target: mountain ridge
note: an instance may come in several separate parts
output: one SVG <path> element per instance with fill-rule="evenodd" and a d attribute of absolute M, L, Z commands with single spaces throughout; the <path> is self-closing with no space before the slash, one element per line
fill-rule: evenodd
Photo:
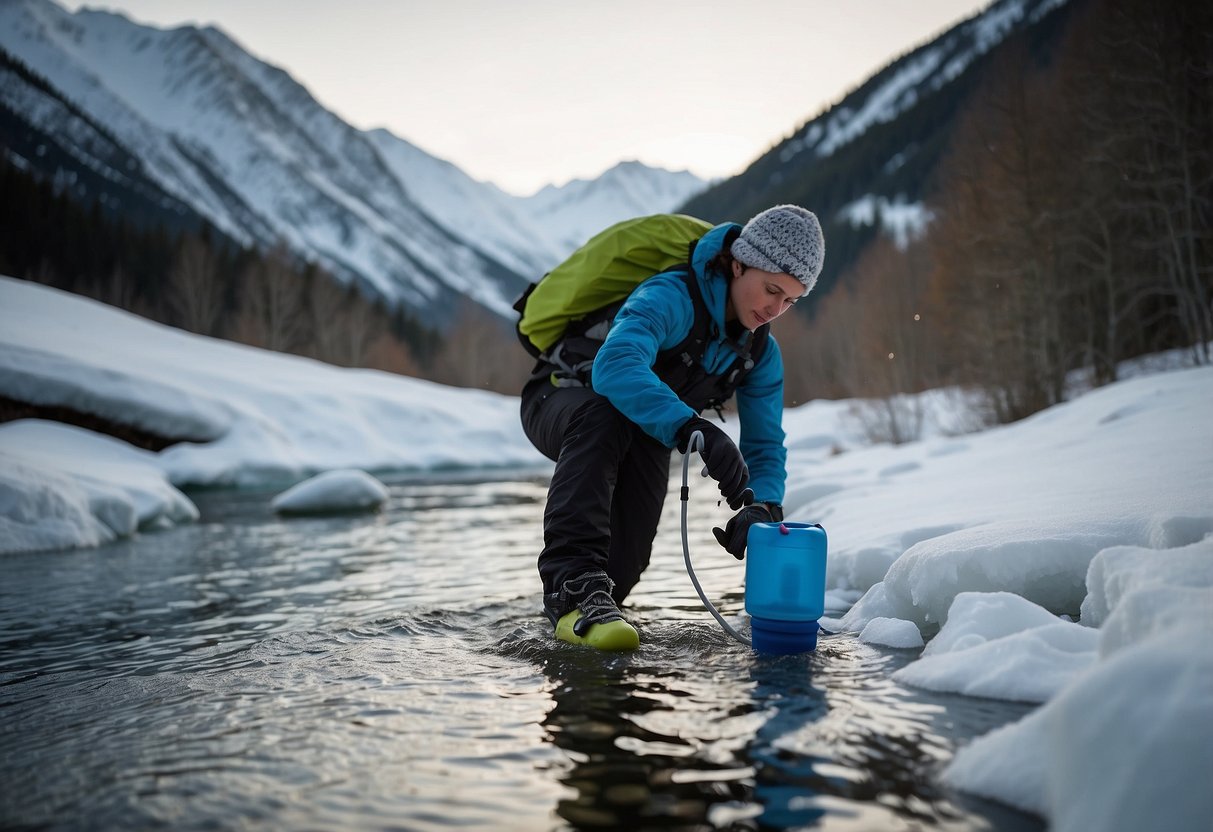
<path fill-rule="evenodd" d="M 787 202 L 804 205 L 819 214 L 829 244 L 823 274 L 805 309 L 811 309 L 830 292 L 838 279 L 876 237 L 883 233 L 905 242 L 909 227 L 923 229 L 930 218 L 924 201 L 947 149 L 956 119 L 978 87 L 988 62 L 1009 39 L 1024 36 L 1043 44 L 1060 35 L 1071 0 L 999 0 L 890 61 L 833 105 L 808 120 L 751 163 L 741 174 L 712 186 L 684 203 L 679 209 L 715 221 L 732 220 L 742 222 L 767 206 Z"/>
<path fill-rule="evenodd" d="M 110 132 L 138 162 L 140 175 L 239 244 L 269 248 L 281 242 L 302 259 L 318 262 L 344 282 L 440 324 L 448 323 L 460 298 L 469 297 L 504 318 L 519 290 L 570 251 L 534 225 L 523 204 L 493 186 L 466 178 L 459 184 L 470 199 L 459 212 L 423 184 L 443 162 L 433 157 L 400 167 L 401 146 L 376 131 L 361 131 L 342 121 L 283 69 L 256 58 L 217 26 L 162 29 L 138 24 L 123 15 L 88 9 L 72 14 L 49 0 L 6 0 L 0 4 L 0 47 L 43 77 L 61 96 Z M 29 105 L 23 113 L 30 128 L 54 135 L 54 126 L 40 120 L 39 105 Z M 653 205 L 649 210 L 668 210 L 671 205 Z M 460 178 L 447 170 L 448 184 Z"/>

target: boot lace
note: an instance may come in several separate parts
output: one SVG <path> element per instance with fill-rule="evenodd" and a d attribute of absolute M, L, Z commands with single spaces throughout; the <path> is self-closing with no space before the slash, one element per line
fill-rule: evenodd
<path fill-rule="evenodd" d="M 581 611 L 582 615 L 574 625 L 573 632 L 583 638 L 592 625 L 621 619 L 622 615 L 610 594 L 614 584 L 604 572 L 598 571 L 588 573 L 565 581 L 560 592 L 574 606 Z"/>

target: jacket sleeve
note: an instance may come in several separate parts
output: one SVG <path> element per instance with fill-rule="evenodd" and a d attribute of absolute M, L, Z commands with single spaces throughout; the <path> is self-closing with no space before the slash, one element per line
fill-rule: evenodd
<path fill-rule="evenodd" d="M 651 369 L 659 352 L 674 347 L 687 337 L 693 322 L 693 305 L 679 277 L 655 276 L 641 284 L 630 296 L 617 315 L 605 341 L 594 361 L 591 377 L 593 389 L 605 397 L 624 415 L 656 440 L 671 448 L 676 445 L 675 433 L 679 427 L 696 414 Z"/>
<path fill-rule="evenodd" d="M 737 391 L 736 397 L 740 423 L 740 448 L 750 472 L 750 485 L 757 501 L 782 504 L 786 485 L 786 462 L 785 433 L 782 427 L 783 395 L 783 367 L 781 354 L 775 339 L 771 335 L 761 358 Z"/>

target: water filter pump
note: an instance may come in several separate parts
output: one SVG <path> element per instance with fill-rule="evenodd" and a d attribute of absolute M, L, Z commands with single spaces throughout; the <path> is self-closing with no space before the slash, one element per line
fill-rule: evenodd
<path fill-rule="evenodd" d="M 824 613 L 825 568 L 827 543 L 824 529 L 818 524 L 786 522 L 782 523 L 755 523 L 748 531 L 745 594 L 745 609 L 750 614 L 752 647 L 759 653 L 798 653 L 814 649 L 817 641 L 818 620 Z"/>
<path fill-rule="evenodd" d="M 691 436 L 683 463 L 682 504 L 681 513 L 684 560 L 688 573 L 701 600 L 727 633 L 760 653 L 785 654 L 806 652 L 815 649 L 819 627 L 818 620 L 824 613 L 824 598 L 827 546 L 826 532 L 819 524 L 788 522 L 756 523 L 750 527 L 747 539 L 745 608 L 751 618 L 751 639 L 747 639 L 728 624 L 704 593 L 691 564 L 687 528 L 687 505 L 689 498 L 689 458 L 702 444 L 702 435 L 697 431 Z"/>

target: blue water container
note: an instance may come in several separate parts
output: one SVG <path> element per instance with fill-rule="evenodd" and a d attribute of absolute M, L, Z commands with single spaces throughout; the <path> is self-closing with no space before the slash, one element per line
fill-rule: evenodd
<path fill-rule="evenodd" d="M 816 647 L 819 618 L 824 614 L 827 538 L 821 525 L 790 522 L 755 523 L 749 530 L 747 544 L 745 607 L 751 618 L 752 648 L 763 653 L 787 654 L 811 651 Z"/>

